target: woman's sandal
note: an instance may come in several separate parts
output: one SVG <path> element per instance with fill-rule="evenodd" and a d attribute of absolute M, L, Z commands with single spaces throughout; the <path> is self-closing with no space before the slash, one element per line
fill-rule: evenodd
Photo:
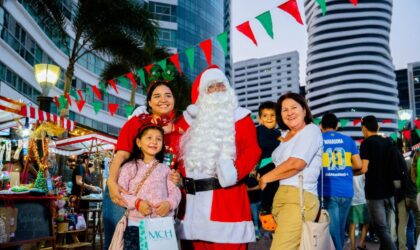
<path fill-rule="evenodd" d="M 272 214 L 261 214 L 260 212 L 259 216 L 260 222 L 261 220 L 262 228 L 265 230 L 270 232 L 274 232 L 277 226 L 277 225 Z"/>

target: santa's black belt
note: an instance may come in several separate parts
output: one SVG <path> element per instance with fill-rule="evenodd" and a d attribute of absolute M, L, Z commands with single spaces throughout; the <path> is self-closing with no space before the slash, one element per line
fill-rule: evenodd
<path fill-rule="evenodd" d="M 191 178 L 184 178 L 183 181 L 183 185 L 186 190 L 187 195 L 188 194 L 194 194 L 197 192 L 201 192 L 205 191 L 214 190 L 221 188 L 220 184 L 217 178 L 212 178 L 200 179 L 196 180 Z"/>

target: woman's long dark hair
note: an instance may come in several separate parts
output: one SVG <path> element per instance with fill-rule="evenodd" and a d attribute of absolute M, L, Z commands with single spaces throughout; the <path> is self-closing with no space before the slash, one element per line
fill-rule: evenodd
<path fill-rule="evenodd" d="M 147 92 L 146 103 L 147 112 L 150 114 L 152 114 L 152 110 L 149 104 L 150 99 L 151 100 L 154 90 L 159 86 L 165 86 L 169 88 L 173 96 L 174 100 L 174 107 L 175 119 L 179 118 L 181 116 L 182 112 L 178 112 L 175 108 L 177 101 L 174 94 L 174 90 L 173 83 L 168 81 L 161 80 L 157 80 L 153 82 L 152 82 L 149 87 Z"/>
<path fill-rule="evenodd" d="M 136 141 L 137 139 L 141 139 L 144 134 L 149 130 L 157 130 L 161 133 L 162 137 L 162 148 L 160 152 L 155 156 L 156 160 L 158 160 L 162 164 L 165 152 L 164 136 L 164 132 L 162 128 L 158 126 L 154 125 L 149 125 L 151 126 L 145 126 L 147 127 L 141 129 L 136 137 L 134 138 L 133 143 L 133 148 L 132 152 L 128 161 L 134 160 L 136 161 L 140 159 L 144 160 L 144 155 L 137 145 Z"/>

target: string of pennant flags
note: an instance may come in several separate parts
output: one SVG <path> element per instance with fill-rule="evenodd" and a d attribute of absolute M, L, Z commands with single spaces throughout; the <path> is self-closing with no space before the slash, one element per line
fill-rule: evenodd
<path fill-rule="evenodd" d="M 162 75 L 167 74 L 167 61 L 170 61 L 182 76 L 182 71 L 179 59 L 180 52 L 162 60 L 148 65 L 133 72 L 129 72 L 114 79 L 109 80 L 108 83 L 117 95 L 119 95 L 117 84 L 129 89 L 133 87 L 137 90 L 138 82 L 146 88 L 146 77 L 150 79 L 157 76 L 152 76 L 152 67 L 159 66 L 163 71 Z M 80 113 L 85 106 L 87 97 L 94 94 L 99 101 L 94 100 L 91 104 L 96 114 L 101 110 L 102 105 L 103 95 L 108 94 L 107 89 L 107 83 L 101 82 L 96 85 L 92 85 L 84 90 L 71 88 L 69 93 L 54 97 L 54 101 L 58 109 L 75 104 Z M 289 0 L 272 9 L 264 12 L 255 17 L 255 18 L 262 26 L 269 37 L 273 39 L 274 37 L 272 17 L 272 13 L 275 9 L 279 9 L 287 13 L 295 19 L 297 23 L 303 25 L 303 23 L 296 0 Z M 212 53 L 213 41 L 216 40 L 226 56 L 228 53 L 228 33 L 225 31 L 215 36 L 203 41 L 198 44 L 205 58 L 208 65 L 212 65 Z M 253 19 L 244 22 L 236 26 L 236 30 L 243 34 L 256 46 L 258 46 L 258 42 L 251 27 L 250 23 Z M 187 58 L 188 65 L 191 70 L 194 69 L 196 45 L 186 49 L 183 52 Z M 121 105 L 117 103 L 108 103 L 108 111 L 113 117 Z M 325 15 L 327 10 L 326 0 L 315 0 L 320 7 L 323 15 Z M 126 116 L 130 116 L 134 109 L 134 106 L 126 104 L 125 109 Z M 358 4 L 358 0 L 348 0 L 355 6 Z"/>

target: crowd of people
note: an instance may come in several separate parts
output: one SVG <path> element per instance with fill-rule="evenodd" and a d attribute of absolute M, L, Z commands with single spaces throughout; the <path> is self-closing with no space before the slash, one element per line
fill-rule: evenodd
<path fill-rule="evenodd" d="M 379 239 L 380 249 L 406 249 L 409 241 L 405 236 L 409 218 L 414 214 L 420 219 L 416 200 L 417 152 L 408 169 L 401 153 L 390 140 L 378 134 L 379 127 L 376 118 L 370 115 L 362 119 L 362 131 L 364 138 L 359 150 L 353 139 L 338 132 L 338 119 L 333 113 L 323 115 L 320 127 L 314 124 L 312 115 L 305 99 L 297 93 L 287 93 L 280 97 L 277 102 L 266 102 L 259 106 L 259 126 L 255 127 L 248 110 L 238 106 L 237 98 L 224 73 L 215 66 L 211 66 L 198 76 L 192 87 L 192 104 L 182 114 L 174 110 L 175 101 L 170 82 L 156 81 L 149 86 L 146 102 L 147 108 L 139 107 L 121 129 L 104 196 L 103 213 L 105 232 L 105 250 L 117 237 L 124 249 L 139 249 L 139 221 L 146 217 L 175 217 L 176 235 L 182 249 L 247 249 L 247 244 L 264 236 L 272 238 L 271 249 L 298 249 L 301 241 L 302 227 L 302 216 L 308 221 L 315 221 L 322 207 L 328 211 L 330 219 L 329 229 L 335 249 L 343 249 L 347 229 L 352 249 L 366 249 L 365 240 L 370 225 Z M 123 234 L 114 230 L 125 213 L 127 224 Z M 355 239 L 355 230 L 361 228 L 359 243 Z"/>

